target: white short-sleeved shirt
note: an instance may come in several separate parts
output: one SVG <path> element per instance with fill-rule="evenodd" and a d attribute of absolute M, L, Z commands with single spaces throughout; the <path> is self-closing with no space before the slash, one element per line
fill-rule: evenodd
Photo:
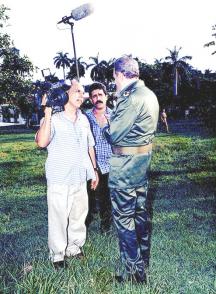
<path fill-rule="evenodd" d="M 79 185 L 90 179 L 95 179 L 95 175 L 92 163 L 89 156 L 88 149 L 90 146 L 94 146 L 94 139 L 91 132 L 89 122 L 85 115 L 82 114 L 80 110 L 77 110 L 77 119 L 74 123 L 66 116 L 65 111 L 54 114 L 51 118 L 51 141 L 47 147 L 48 155 L 45 166 L 46 172 L 47 183 L 50 184 L 75 185 Z"/>

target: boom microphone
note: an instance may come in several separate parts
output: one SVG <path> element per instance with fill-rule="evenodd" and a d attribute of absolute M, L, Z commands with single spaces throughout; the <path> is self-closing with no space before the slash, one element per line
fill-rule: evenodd
<path fill-rule="evenodd" d="M 64 16 L 61 21 L 57 22 L 57 24 L 63 23 L 67 23 L 72 17 L 73 16 Z"/>
<path fill-rule="evenodd" d="M 88 16 L 88 15 L 92 14 L 94 10 L 92 4 L 88 3 L 87 3 L 85 4 L 84 4 L 80 6 L 73 10 L 72 9 L 71 16 L 72 18 L 77 21 L 83 18 Z"/>

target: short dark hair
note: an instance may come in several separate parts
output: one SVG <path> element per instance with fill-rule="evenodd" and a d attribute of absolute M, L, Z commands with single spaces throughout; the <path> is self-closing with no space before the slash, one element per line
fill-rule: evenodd
<path fill-rule="evenodd" d="M 104 94 L 107 95 L 107 91 L 106 87 L 103 83 L 97 82 L 95 82 L 89 86 L 89 90 L 88 90 L 90 98 L 92 93 L 92 92 L 97 89 L 102 90 L 103 90 Z"/>
<path fill-rule="evenodd" d="M 130 78 L 139 77 L 139 67 L 138 62 L 134 59 L 133 59 L 131 55 L 123 55 L 123 56 L 117 59 L 114 63 L 114 68 L 115 72 L 119 72 L 123 73 L 123 74 L 126 78 Z"/>

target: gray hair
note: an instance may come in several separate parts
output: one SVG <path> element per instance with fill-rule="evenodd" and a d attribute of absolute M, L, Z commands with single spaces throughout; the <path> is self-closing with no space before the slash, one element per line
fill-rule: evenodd
<path fill-rule="evenodd" d="M 130 78 L 139 77 L 139 67 L 138 62 L 134 59 L 133 59 L 131 55 L 124 55 L 116 60 L 114 64 L 114 68 L 115 72 L 119 72 L 123 73 L 123 74 L 126 78 Z"/>

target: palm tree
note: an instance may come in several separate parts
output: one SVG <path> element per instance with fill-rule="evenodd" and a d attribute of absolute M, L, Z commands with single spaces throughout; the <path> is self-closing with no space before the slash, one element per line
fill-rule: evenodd
<path fill-rule="evenodd" d="M 205 44 L 204 47 L 215 46 L 216 44 L 216 43 L 213 39 L 213 41 L 211 41 Z M 216 29 L 216 24 L 212 26 L 212 30 L 215 31 Z M 216 34 L 215 32 L 211 35 L 216 38 Z M 216 50 L 211 53 L 212 55 L 216 54 Z"/>
<path fill-rule="evenodd" d="M 71 59 L 70 60 L 67 56 L 69 53 L 58 52 L 57 54 L 59 54 L 53 58 L 54 60 L 54 64 L 58 70 L 61 66 L 63 69 L 63 75 L 65 81 L 65 69 L 66 67 L 70 67 Z"/>
<path fill-rule="evenodd" d="M 114 78 L 113 77 L 114 63 L 116 59 L 114 58 L 110 59 L 107 63 L 107 67 L 106 74 L 107 84 L 109 85 L 111 84 L 112 86 Z"/>
<path fill-rule="evenodd" d="M 178 94 L 178 88 L 179 78 L 181 74 L 186 74 L 189 67 L 188 63 L 186 63 L 186 60 L 191 60 L 193 56 L 189 56 L 179 57 L 179 53 L 182 48 L 183 47 L 179 47 L 179 49 L 176 48 L 176 45 L 173 50 L 167 49 L 170 53 L 170 55 L 165 57 L 165 60 L 168 60 L 172 67 L 173 83 L 173 92 L 174 96 L 177 96 Z"/>
<path fill-rule="evenodd" d="M 90 67 L 92 67 L 91 71 L 90 76 L 93 81 L 98 81 L 106 84 L 106 86 L 108 82 L 107 80 L 108 72 L 110 65 L 106 60 L 99 61 L 99 52 L 96 57 L 89 57 L 89 59 L 93 60 L 93 63 L 87 65 L 87 69 Z"/>
<path fill-rule="evenodd" d="M 76 77 L 77 77 L 77 73 L 76 62 L 75 58 L 72 58 L 71 60 L 71 64 L 69 73 L 67 75 L 67 79 L 73 80 L 72 79 Z M 79 57 L 78 59 L 77 57 L 77 62 L 79 74 L 80 77 L 84 77 L 85 75 L 85 70 L 87 66 L 86 62 L 80 60 L 84 57 Z"/>

